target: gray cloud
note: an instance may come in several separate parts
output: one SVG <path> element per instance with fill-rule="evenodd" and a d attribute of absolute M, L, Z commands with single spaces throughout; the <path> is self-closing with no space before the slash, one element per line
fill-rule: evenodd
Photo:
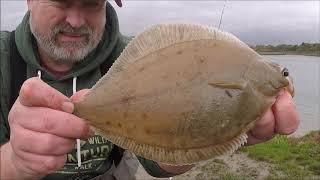
<path fill-rule="evenodd" d="M 291 44 L 305 42 L 320 42 L 319 17 L 319 1 L 227 1 L 222 23 L 222 29 L 230 32 L 236 35 L 245 42 L 252 44 L 272 44 L 287 43 Z M 150 3 L 150 1 L 127 1 L 124 8 L 116 8 L 119 14 L 121 27 L 123 27 L 122 31 L 126 34 L 134 34 L 142 31 L 144 27 L 153 24 L 167 22 L 184 22 L 199 23 L 214 26 L 218 26 L 219 21 L 224 2 L 225 1 L 158 1 Z"/>
<path fill-rule="evenodd" d="M 304 42 L 320 42 L 319 15 L 320 1 L 227 1 L 222 23 L 222 29 L 231 32 L 247 43 L 252 44 L 278 44 L 285 43 L 292 44 Z M 144 28 L 153 24 L 162 23 L 173 23 L 177 22 L 188 23 L 198 23 L 213 26 L 218 26 L 222 8 L 223 8 L 225 1 L 131 1 L 124 1 L 122 8 L 115 7 L 119 17 L 121 32 L 128 35 L 133 35 L 141 32 Z M 1 29 L 7 29 L 12 30 L 19 22 L 22 18 L 26 10 L 26 1 L 1 1 Z"/>

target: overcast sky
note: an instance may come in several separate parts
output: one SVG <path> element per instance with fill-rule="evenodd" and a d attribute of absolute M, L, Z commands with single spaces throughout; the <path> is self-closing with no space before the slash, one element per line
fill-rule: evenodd
<path fill-rule="evenodd" d="M 248 44 L 293 44 L 305 42 L 320 42 L 320 25 L 319 21 L 320 13 L 320 1 L 231 1 L 227 1 L 223 17 L 221 29 L 232 33 Z M 158 23 L 170 23 L 174 22 L 193 23 L 198 23 L 218 27 L 221 14 L 225 1 L 193 1 L 189 0 L 171 1 L 143 1 L 123 0 L 123 7 L 119 8 L 115 6 L 116 11 L 118 12 L 121 32 L 128 35 L 133 35 L 142 31 L 146 27 Z M 26 11 L 26 0 L 1 0 L 1 30 L 13 30 L 20 21 Z"/>

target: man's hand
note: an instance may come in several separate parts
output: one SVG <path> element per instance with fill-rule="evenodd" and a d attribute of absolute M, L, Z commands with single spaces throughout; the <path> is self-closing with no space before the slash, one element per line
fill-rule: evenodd
<path fill-rule="evenodd" d="M 292 96 L 288 92 L 283 90 L 280 93 L 271 109 L 269 109 L 261 119 L 256 122 L 255 126 L 252 130 L 248 132 L 248 141 L 247 145 L 251 145 L 259 143 L 264 142 L 273 138 L 277 134 L 289 135 L 296 131 L 298 127 L 300 122 L 297 110 L 293 101 Z"/>
<path fill-rule="evenodd" d="M 74 107 L 70 99 L 37 78 L 31 78 L 23 84 L 18 98 L 11 110 L 8 117 L 11 130 L 10 141 L 1 147 L 1 178 L 6 179 L 39 179 L 63 167 L 66 161 L 66 154 L 74 149 L 76 140 L 78 138 L 84 139 L 89 137 L 92 133 L 88 125 L 84 120 L 77 117 L 72 114 Z"/>

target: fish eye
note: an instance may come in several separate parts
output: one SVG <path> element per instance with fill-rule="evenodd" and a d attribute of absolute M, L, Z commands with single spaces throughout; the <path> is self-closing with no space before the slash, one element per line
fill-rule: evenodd
<path fill-rule="evenodd" d="M 282 71 L 282 75 L 285 77 L 289 76 L 289 72 L 287 68 L 284 68 Z"/>

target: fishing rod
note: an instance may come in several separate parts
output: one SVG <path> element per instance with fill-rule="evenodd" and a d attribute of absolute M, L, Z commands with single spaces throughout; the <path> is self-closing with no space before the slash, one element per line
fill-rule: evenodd
<path fill-rule="evenodd" d="M 218 28 L 220 31 L 221 23 L 222 25 L 222 20 L 224 13 L 227 2 L 227 0 L 225 0 L 223 8 L 221 14 Z"/>

